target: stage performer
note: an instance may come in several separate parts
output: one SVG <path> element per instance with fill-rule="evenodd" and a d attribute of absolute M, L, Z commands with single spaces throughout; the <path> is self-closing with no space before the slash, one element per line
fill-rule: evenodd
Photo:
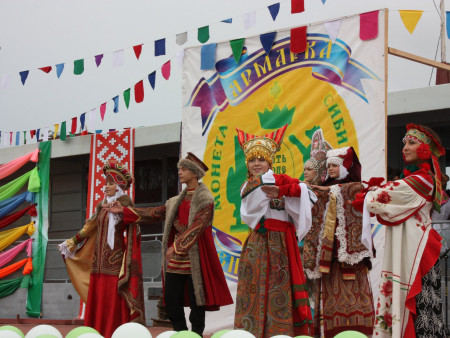
<path fill-rule="evenodd" d="M 127 322 L 137 322 L 145 326 L 141 252 L 141 235 L 139 226 L 133 223 L 126 225 L 118 215 L 109 212 L 101 207 L 115 202 L 123 206 L 132 206 L 133 202 L 125 192 L 132 182 L 132 177 L 128 170 L 121 164 L 111 162 L 104 165 L 103 170 L 105 177 L 105 197 L 96 207 L 96 212 L 86 223 L 78 234 L 62 243 L 59 248 L 64 257 L 69 275 L 74 286 L 81 298 L 86 304 L 86 308 L 84 325 L 92 327 L 105 337 L 111 337 L 116 328 Z"/>
<path fill-rule="evenodd" d="M 367 207 L 364 211 L 368 218 L 369 212 L 375 214 L 380 223 L 386 225 L 385 247 L 380 286 L 380 295 L 376 305 L 376 337 L 445 337 L 445 331 L 442 314 L 441 286 L 441 277 L 439 265 L 439 257 L 441 246 L 441 236 L 432 228 L 430 214 L 434 208 L 439 211 L 441 203 L 441 172 L 437 158 L 444 155 L 445 151 L 436 132 L 425 126 L 408 124 L 402 152 L 406 165 L 400 180 L 389 182 L 381 188 L 369 188 L 365 201 Z"/>
<path fill-rule="evenodd" d="M 204 176 L 208 168 L 204 163 L 193 154 L 188 152 L 187 157 L 178 161 L 178 175 L 180 183 L 186 184 L 186 188 L 177 196 L 169 199 L 164 206 L 144 208 L 123 207 L 116 203 L 109 209 L 113 212 L 123 213 L 125 224 L 159 222 L 165 220 L 164 231 L 162 243 L 162 258 L 164 293 L 164 299 L 166 306 L 166 311 L 175 331 L 188 330 L 183 306 L 190 306 L 191 311 L 189 318 L 192 326 L 192 330 L 201 336 L 205 327 L 205 311 L 217 311 L 222 306 L 228 305 L 233 303 L 216 250 L 212 233 L 214 199 L 206 185 L 198 181 Z"/>
<path fill-rule="evenodd" d="M 373 296 L 368 274 L 371 267 L 370 260 L 373 248 L 370 224 L 364 229 L 362 219 L 362 213 L 354 208 L 351 203 L 363 187 L 361 180 L 361 166 L 358 158 L 352 146 L 327 151 L 327 178 L 322 186 L 316 185 L 311 186 L 316 190 L 329 193 L 328 200 L 325 208 L 326 212 L 315 219 L 313 230 L 308 236 L 309 241 L 305 243 L 305 252 L 308 252 L 305 262 L 307 275 L 317 280 L 318 286 L 318 291 L 315 295 L 315 307 L 314 330 L 315 336 L 333 337 L 341 332 L 349 330 L 358 331 L 367 335 L 373 335 L 374 315 Z"/>
<path fill-rule="evenodd" d="M 328 201 L 328 192 L 319 190 L 315 190 L 317 201 L 312 209 L 312 227 L 304 238 L 303 253 L 302 259 L 304 270 L 306 275 L 309 297 L 314 320 L 316 320 L 315 311 L 315 298 L 320 289 L 320 286 L 316 279 L 321 276 L 317 268 L 319 256 L 316 249 L 321 246 L 323 233 L 323 222 L 326 209 L 326 205 Z M 331 145 L 325 140 L 321 129 L 319 129 L 312 135 L 310 158 L 304 164 L 304 176 L 305 182 L 309 185 L 322 185 L 326 179 L 327 172 L 326 157 L 327 151 L 332 149 Z"/>
<path fill-rule="evenodd" d="M 307 188 L 306 184 L 283 174 L 274 174 L 272 167 L 275 153 L 279 150 L 287 125 L 265 136 L 254 136 L 237 129 L 239 142 L 244 152 L 248 171 L 248 179 L 243 185 L 241 191 L 241 218 L 252 230 L 243 246 L 239 264 L 235 319 L 235 328 L 248 331 L 260 338 L 269 337 L 279 334 L 293 336 L 312 333 L 312 319 L 305 279 L 296 236 L 301 240 L 311 227 L 311 208 L 316 197 L 312 191 Z"/>

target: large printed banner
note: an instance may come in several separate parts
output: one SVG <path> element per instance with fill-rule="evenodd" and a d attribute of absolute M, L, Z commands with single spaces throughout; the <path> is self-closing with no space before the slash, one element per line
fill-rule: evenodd
<path fill-rule="evenodd" d="M 378 37 L 368 41 L 362 41 L 359 36 L 359 15 L 343 19 L 335 44 L 331 41 L 323 24 L 310 25 L 307 29 L 307 47 L 305 53 L 295 54 L 290 52 L 290 30 L 278 32 L 269 55 L 262 48 L 259 36 L 246 38 L 240 61 L 236 63 L 228 42 L 217 45 L 215 69 L 205 71 L 200 69 L 201 59 L 201 46 L 185 50 L 183 69 L 183 105 L 182 156 L 189 151 L 199 156 L 210 168 L 203 180 L 215 197 L 215 216 L 213 225 L 217 250 L 227 279 L 232 290 L 236 288 L 239 257 L 242 245 L 248 235 L 248 227 L 242 223 L 240 216 L 240 187 L 245 180 L 247 172 L 244 155 L 238 144 L 236 127 L 252 134 L 262 135 L 288 124 L 284 140 L 274 164 L 274 173 L 283 173 L 302 179 L 303 164 L 310 156 L 311 138 L 315 130 L 322 128 L 326 140 L 335 148 L 353 146 L 359 156 L 363 169 L 363 180 L 375 176 L 385 176 L 385 141 L 386 137 L 385 86 L 385 56 L 384 11 L 380 11 Z M 229 306 L 229 313 L 220 310 L 219 321 L 211 320 L 207 322 L 220 322 L 225 329 L 233 326 L 234 306 Z"/>

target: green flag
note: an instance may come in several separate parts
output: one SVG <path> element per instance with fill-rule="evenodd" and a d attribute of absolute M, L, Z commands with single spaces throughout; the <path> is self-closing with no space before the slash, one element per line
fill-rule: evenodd
<path fill-rule="evenodd" d="M 209 32 L 209 26 L 206 26 L 198 28 L 198 41 L 202 43 L 204 43 L 208 41 L 210 37 Z"/>
<path fill-rule="evenodd" d="M 129 108 L 130 96 L 130 88 L 126 90 L 125 90 L 123 94 L 124 99 L 127 110 Z"/>
<path fill-rule="evenodd" d="M 243 39 L 239 39 L 231 40 L 230 43 L 234 58 L 237 64 L 239 61 L 241 57 L 242 51 L 244 44 L 245 39 L 241 38 Z"/>
<path fill-rule="evenodd" d="M 67 134 L 66 129 L 66 121 L 65 121 L 61 123 L 60 138 L 60 140 L 65 141 L 66 139 Z"/>
<path fill-rule="evenodd" d="M 75 75 L 79 75 L 83 73 L 84 71 L 84 59 L 74 60 L 74 73 Z"/>

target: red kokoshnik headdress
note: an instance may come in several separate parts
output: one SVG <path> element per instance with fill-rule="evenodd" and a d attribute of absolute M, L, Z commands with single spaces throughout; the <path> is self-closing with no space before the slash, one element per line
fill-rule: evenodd
<path fill-rule="evenodd" d="M 117 163 L 113 161 L 109 161 L 111 162 L 105 164 L 103 168 L 103 172 L 105 175 L 105 179 L 115 182 L 122 190 L 128 189 L 133 181 L 131 174 L 123 164 Z"/>
<path fill-rule="evenodd" d="M 438 157 L 445 155 L 445 149 L 435 137 L 430 132 L 418 125 L 417 125 L 411 123 L 406 126 L 407 131 L 405 138 L 411 139 L 419 143 L 421 145 L 416 150 L 418 158 L 422 160 L 431 160 L 433 166 L 435 187 L 434 192 L 434 207 L 439 213 L 442 200 L 441 173 L 440 167 L 438 161 Z"/>

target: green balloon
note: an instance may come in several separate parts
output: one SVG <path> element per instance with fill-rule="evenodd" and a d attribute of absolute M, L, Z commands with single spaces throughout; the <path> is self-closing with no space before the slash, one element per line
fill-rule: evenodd
<path fill-rule="evenodd" d="M 173 338 L 196 338 L 200 337 L 201 338 L 201 336 L 194 332 L 190 331 L 180 331 L 178 332 L 172 336 L 170 337 Z"/>
<path fill-rule="evenodd" d="M 229 329 L 224 329 L 226 330 L 222 330 L 218 332 L 217 332 L 210 337 L 212 338 L 218 338 L 222 337 L 222 335 L 226 333 L 232 331 Z"/>
<path fill-rule="evenodd" d="M 0 331 L 3 330 L 11 331 L 12 332 L 16 333 L 22 337 L 26 336 L 22 333 L 22 331 L 16 327 L 8 325 L 5 325 L 0 327 Z"/>
<path fill-rule="evenodd" d="M 80 326 L 70 331 L 66 336 L 66 338 L 76 338 L 83 334 L 89 333 L 93 333 L 98 334 L 100 335 L 98 331 L 93 328 L 85 326 Z"/>
<path fill-rule="evenodd" d="M 356 331 L 349 330 L 340 333 L 333 338 L 366 338 L 368 337 L 364 334 L 360 332 Z"/>

